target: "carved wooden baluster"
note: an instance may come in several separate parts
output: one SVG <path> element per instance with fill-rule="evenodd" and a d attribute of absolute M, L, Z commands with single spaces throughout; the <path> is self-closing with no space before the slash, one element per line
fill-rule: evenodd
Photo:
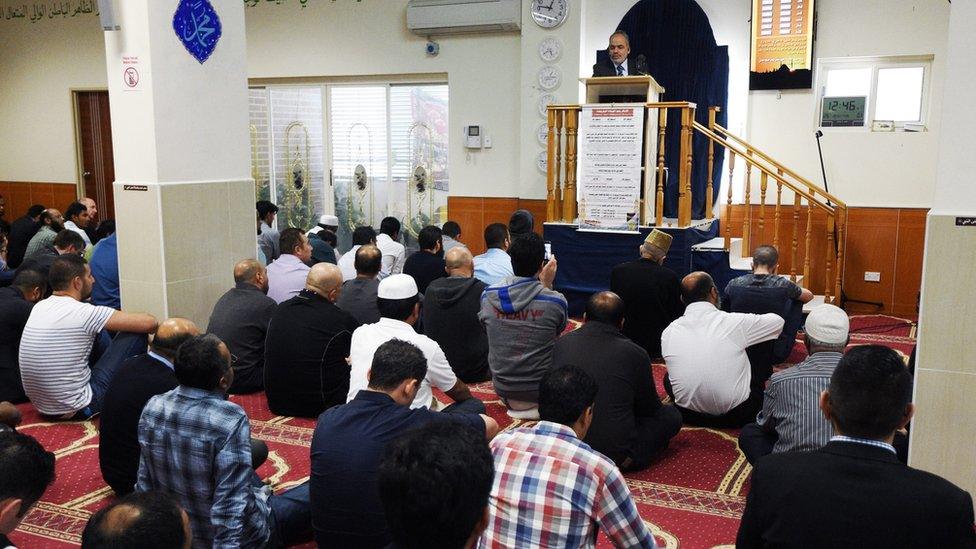
<path fill-rule="evenodd" d="M 567 111 L 566 128 L 566 179 L 565 192 L 563 198 L 563 220 L 567 222 L 573 222 L 577 216 L 576 185 L 577 141 L 577 134 L 578 112 L 575 108 Z"/>
<path fill-rule="evenodd" d="M 666 134 L 667 120 L 667 108 L 660 108 L 658 111 L 658 123 L 659 127 L 658 142 L 657 174 L 656 183 L 655 216 L 655 225 L 659 227 L 662 225 L 664 207 L 665 165 Z"/>
<path fill-rule="evenodd" d="M 729 174 L 727 194 L 727 199 L 725 217 L 725 243 L 724 247 L 725 251 L 730 251 L 732 228 L 732 211 L 733 189 L 733 179 L 736 154 L 730 149 L 728 149 L 729 155 Z"/>
<path fill-rule="evenodd" d="M 714 155 L 714 141 L 708 138 L 708 154 L 706 195 L 705 202 L 705 219 L 713 219 L 713 177 Z M 713 133 L 715 130 L 717 107 L 710 107 L 708 114 L 708 127 Z"/>
<path fill-rule="evenodd" d="M 556 180 L 558 172 L 555 168 L 555 153 L 557 145 L 555 130 L 555 120 L 557 115 L 556 111 L 550 108 L 547 113 L 547 167 L 546 174 L 547 196 L 547 209 L 546 220 L 550 222 L 557 220 L 557 210 L 556 185 Z"/>
<path fill-rule="evenodd" d="M 743 221 L 742 240 L 742 247 L 743 253 L 751 253 L 750 243 L 751 223 L 751 177 L 752 165 L 750 162 L 751 158 L 746 158 L 745 194 L 744 200 L 745 212 Z M 751 157 L 750 151 L 747 151 L 747 155 Z"/>
<path fill-rule="evenodd" d="M 790 273 L 792 282 L 796 283 L 797 277 L 798 239 L 798 234 L 800 211 L 800 202 L 801 198 L 799 194 L 794 193 L 793 224 L 791 251 L 791 268 Z"/>
<path fill-rule="evenodd" d="M 565 196 L 560 183 L 564 182 L 563 175 L 561 168 L 562 150 L 563 146 L 562 137 L 564 122 L 566 115 L 566 110 L 556 110 L 555 145 L 555 163 L 554 167 L 555 173 L 555 220 L 562 220 L 562 215 L 563 203 Z"/>
<path fill-rule="evenodd" d="M 690 187 L 692 162 L 691 139 L 691 125 L 693 110 L 685 106 L 682 110 L 682 120 L 680 144 L 680 169 L 678 203 L 678 227 L 687 227 L 690 223 Z"/>
<path fill-rule="evenodd" d="M 834 255 L 834 227 L 835 219 L 833 213 L 828 212 L 826 222 L 827 250 L 825 260 L 825 279 L 824 302 L 830 303 L 833 282 L 832 271 L 832 266 Z"/>
<path fill-rule="evenodd" d="M 782 187 L 783 185 L 781 179 L 776 179 L 776 201 L 774 217 L 774 231 L 773 246 L 779 250 L 779 239 L 781 216 L 781 203 Z M 781 169 L 778 175 L 782 175 Z"/>
<path fill-rule="evenodd" d="M 764 245 L 766 241 L 765 236 L 765 202 L 768 183 L 768 173 L 764 169 L 761 173 L 760 198 L 759 223 L 760 237 L 760 242 Z"/>
<path fill-rule="evenodd" d="M 844 261 L 845 242 L 846 208 L 837 207 L 837 240 L 836 263 L 835 288 L 835 303 L 840 306 L 843 298 L 842 285 Z"/>
<path fill-rule="evenodd" d="M 803 274 L 803 282 L 804 287 L 810 288 L 810 264 L 811 256 L 810 252 L 812 232 L 812 217 L 813 207 L 812 203 L 808 200 L 807 205 L 807 219 L 805 241 L 805 252 Z"/>

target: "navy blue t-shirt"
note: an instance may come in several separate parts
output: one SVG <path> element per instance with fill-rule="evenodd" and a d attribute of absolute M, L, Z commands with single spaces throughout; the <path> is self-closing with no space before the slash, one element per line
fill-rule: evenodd
<path fill-rule="evenodd" d="M 376 474 L 379 462 L 388 443 L 407 430 L 435 421 L 454 422 L 484 431 L 484 422 L 477 414 L 435 413 L 425 408 L 413 409 L 398 405 L 385 393 L 361 390 L 352 401 L 325 411 L 319 416 L 311 444 L 311 468 L 310 487 L 312 519 L 316 543 L 321 547 L 386 547 L 391 541 L 378 491 Z"/>

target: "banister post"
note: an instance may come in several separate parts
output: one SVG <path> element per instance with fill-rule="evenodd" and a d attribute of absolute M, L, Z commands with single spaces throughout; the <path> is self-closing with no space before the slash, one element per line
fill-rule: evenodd
<path fill-rule="evenodd" d="M 666 139 L 667 117 L 668 110 L 666 106 L 658 109 L 658 124 L 659 128 L 658 143 L 657 173 L 656 182 L 655 217 L 655 226 L 659 227 L 663 224 L 665 173 L 665 161 Z"/>
<path fill-rule="evenodd" d="M 729 153 L 729 176 L 728 183 L 725 221 L 725 243 L 724 248 L 726 252 L 730 251 L 732 228 L 732 220 L 731 216 L 732 212 L 734 169 L 736 154 L 732 149 L 728 149 Z"/>
<path fill-rule="evenodd" d="M 708 154 L 708 167 L 705 206 L 705 219 L 713 219 L 713 178 L 714 156 L 714 141 L 709 137 L 708 142 L 709 147 Z M 713 106 L 709 108 L 708 117 L 708 127 L 710 131 L 715 132 L 716 114 L 719 108 Z"/>
<path fill-rule="evenodd" d="M 555 134 L 555 126 L 556 110 L 549 108 L 547 114 L 547 168 L 546 173 L 547 197 L 546 201 L 547 209 L 546 220 L 550 222 L 557 220 L 556 175 L 558 172 L 555 167 L 555 152 L 557 145 Z"/>
<path fill-rule="evenodd" d="M 565 191 L 563 197 L 563 213 L 562 217 L 565 222 L 572 222 L 576 219 L 577 215 L 576 178 L 577 148 L 577 134 L 578 112 L 575 108 L 567 111 L 566 126 L 566 180 Z"/>
<path fill-rule="evenodd" d="M 692 167 L 691 124 L 694 109 L 687 107 L 682 107 L 682 121 L 680 145 L 680 171 L 678 201 L 678 227 L 686 227 L 690 225 L 691 217 L 691 171 Z"/>

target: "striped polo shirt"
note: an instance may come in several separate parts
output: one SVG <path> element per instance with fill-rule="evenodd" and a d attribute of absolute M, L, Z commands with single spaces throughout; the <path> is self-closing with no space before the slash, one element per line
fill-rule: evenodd
<path fill-rule="evenodd" d="M 19 363 L 25 392 L 40 413 L 48 415 L 62 415 L 84 409 L 91 401 L 89 357 L 97 334 L 102 330 L 115 310 L 109 307 L 91 305 L 68 296 L 51 296 L 35 304 L 25 326 L 19 349 Z"/>
<path fill-rule="evenodd" d="M 838 352 L 817 352 L 795 366 L 773 374 L 766 389 L 763 410 L 758 414 L 757 423 L 761 426 L 773 425 L 778 436 L 773 452 L 798 451 L 819 449 L 827 444 L 833 434 L 832 425 L 824 418 L 819 406 L 819 398 L 822 391 L 828 388 L 831 376 L 843 355 Z"/>

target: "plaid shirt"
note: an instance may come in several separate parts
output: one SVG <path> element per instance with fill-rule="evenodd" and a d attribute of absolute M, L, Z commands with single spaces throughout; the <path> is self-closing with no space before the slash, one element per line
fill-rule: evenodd
<path fill-rule="evenodd" d="M 532 427 L 522 428 L 499 434 L 491 443 L 496 472 L 491 493 L 489 523 L 478 545 L 482 548 L 539 547 L 568 548 L 594 548 L 598 527 L 603 530 L 616 547 L 656 548 L 656 542 L 641 518 L 623 478 L 613 462 L 578 439 L 570 428 L 555 423 L 543 421 Z"/>
<path fill-rule="evenodd" d="M 136 491 L 160 490 L 176 497 L 190 517 L 195 547 L 235 548 L 264 547 L 270 538 L 268 490 L 254 482 L 255 476 L 251 467 L 250 436 L 249 421 L 242 408 L 226 400 L 220 393 L 180 386 L 173 390 L 150 399 L 141 415 L 138 433 L 141 452 Z"/>

